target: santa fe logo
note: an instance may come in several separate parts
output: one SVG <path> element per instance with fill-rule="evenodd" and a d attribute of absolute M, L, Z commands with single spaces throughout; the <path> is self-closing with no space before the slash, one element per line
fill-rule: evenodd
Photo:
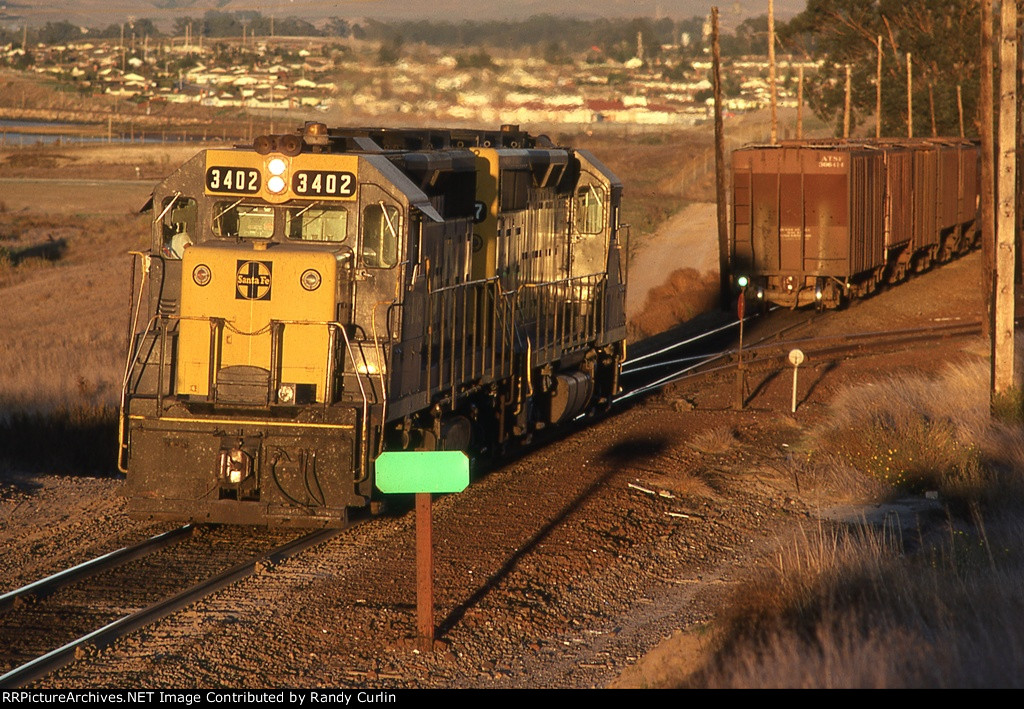
<path fill-rule="evenodd" d="M 257 300 L 269 300 L 271 292 L 271 276 L 272 262 L 238 260 L 236 276 L 236 299 Z"/>

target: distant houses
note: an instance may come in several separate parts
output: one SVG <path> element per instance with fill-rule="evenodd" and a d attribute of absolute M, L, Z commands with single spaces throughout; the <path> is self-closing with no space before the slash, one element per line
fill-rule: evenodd
<path fill-rule="evenodd" d="M 0 64 L 45 75 L 85 90 L 140 101 L 157 101 L 243 109 L 287 110 L 300 107 L 327 110 L 332 107 L 363 118 L 409 113 L 435 121 L 455 120 L 485 123 L 548 123 L 686 126 L 708 119 L 710 107 L 709 61 L 680 59 L 674 66 L 653 66 L 638 58 L 618 63 L 593 50 L 573 64 L 550 64 L 538 58 L 491 58 L 477 66 L 460 66 L 460 59 L 440 52 L 416 51 L 392 64 L 380 65 L 368 48 L 342 50 L 326 41 L 297 49 L 260 42 L 244 48 L 222 44 L 200 47 L 177 41 L 147 42 L 128 47 L 93 41 L 52 46 L 0 46 Z M 727 63 L 725 69 L 739 91 L 724 98 L 731 112 L 758 109 L 768 104 L 767 65 L 761 58 Z M 792 75 L 799 65 L 780 62 L 779 104 L 795 105 Z M 807 62 L 804 66 L 814 72 L 818 65 Z"/>

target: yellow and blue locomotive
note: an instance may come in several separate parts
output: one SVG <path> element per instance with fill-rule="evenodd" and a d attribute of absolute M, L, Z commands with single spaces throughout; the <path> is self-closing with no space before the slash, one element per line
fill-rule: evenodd
<path fill-rule="evenodd" d="M 309 122 L 295 133 L 258 137 L 251 146 L 203 150 L 164 180 L 152 193 L 152 244 L 139 258 L 140 283 L 134 288 L 133 325 L 122 400 L 120 463 L 133 516 L 224 523 L 318 526 L 344 525 L 349 509 L 375 502 L 374 461 L 382 451 L 435 450 L 499 451 L 511 440 L 611 403 L 624 354 L 625 247 L 618 224 L 622 183 L 587 151 L 560 147 L 508 125 L 496 130 L 337 129 Z"/>

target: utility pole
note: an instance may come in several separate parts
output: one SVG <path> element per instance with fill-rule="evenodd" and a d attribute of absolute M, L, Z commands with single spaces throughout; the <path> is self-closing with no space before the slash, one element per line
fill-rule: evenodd
<path fill-rule="evenodd" d="M 722 114 L 722 100 L 721 91 L 718 7 L 712 7 L 713 88 L 714 100 L 714 119 L 717 217 L 719 253 L 720 283 L 720 304 L 723 311 L 730 308 L 731 293 L 729 278 L 729 256 L 728 219 L 726 199 L 724 133 Z"/>
<path fill-rule="evenodd" d="M 882 35 L 877 35 L 877 58 L 876 81 L 876 139 L 881 139 L 882 108 L 882 72 L 883 50 L 883 40 Z"/>
<path fill-rule="evenodd" d="M 843 135 L 844 139 L 849 139 L 850 135 L 851 117 L 851 66 L 847 63 L 845 70 L 845 91 L 844 114 L 844 131 Z"/>
<path fill-rule="evenodd" d="M 769 0 L 768 5 L 768 47 L 769 69 L 770 100 L 771 116 L 771 129 L 770 136 L 772 146 L 777 143 L 778 136 L 777 113 L 777 92 L 776 69 L 775 46 L 774 11 L 774 0 Z"/>
<path fill-rule="evenodd" d="M 965 138 L 964 125 L 963 102 L 962 97 L 962 87 L 959 83 L 956 88 L 957 90 L 957 101 L 959 125 L 959 137 Z"/>
<path fill-rule="evenodd" d="M 1017 29 L 1017 13 L 1016 0 L 1004 0 L 1001 4 L 1000 77 L 999 153 L 997 188 L 998 203 L 996 235 L 995 311 L 993 373 L 994 395 L 1006 394 L 1014 385 L 1013 358 L 1014 345 L 1015 271 L 1016 223 L 1016 139 L 1017 109 L 1016 103 Z"/>
<path fill-rule="evenodd" d="M 912 89 L 912 57 L 911 53 L 907 53 L 907 122 L 908 138 L 913 138 L 913 112 Z"/>
<path fill-rule="evenodd" d="M 804 67 L 800 65 L 798 72 L 798 95 L 797 118 L 797 140 L 803 140 L 803 107 L 804 71 Z"/>
<path fill-rule="evenodd" d="M 938 137 L 935 113 L 934 90 L 934 85 L 930 82 L 928 86 L 929 94 L 929 106 L 931 122 L 931 129 L 932 137 Z"/>
<path fill-rule="evenodd" d="M 995 341 L 994 336 L 995 312 L 994 280 L 995 250 L 994 227 L 995 200 L 994 193 L 994 112 L 993 97 L 994 81 L 992 0 L 981 0 L 981 39 L 980 124 L 982 178 L 981 183 L 981 228 L 983 259 L 983 274 L 982 295 L 986 316 L 983 320 L 983 332 L 990 345 L 990 353 L 994 363 Z M 990 391 L 994 391 L 994 367 L 990 379 Z"/>

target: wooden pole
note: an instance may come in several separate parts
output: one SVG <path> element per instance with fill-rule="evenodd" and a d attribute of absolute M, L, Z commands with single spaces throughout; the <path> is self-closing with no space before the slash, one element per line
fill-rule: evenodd
<path fill-rule="evenodd" d="M 722 100 L 721 91 L 718 7 L 712 7 L 713 86 L 714 102 L 714 120 L 717 216 L 720 276 L 720 304 L 722 309 L 728 311 L 730 307 L 731 293 L 729 271 L 729 242 L 725 164 L 724 131 L 722 116 Z"/>
<path fill-rule="evenodd" d="M 435 637 L 433 578 L 432 503 L 432 493 L 417 493 L 415 497 L 416 565 L 417 589 L 417 628 L 416 647 L 423 652 L 432 652 Z"/>
<path fill-rule="evenodd" d="M 774 0 L 769 0 L 768 7 L 768 47 L 769 69 L 770 102 L 771 114 L 771 145 L 776 144 L 778 139 L 777 110 L 777 92 L 776 69 L 775 46 L 774 11 Z"/>
<path fill-rule="evenodd" d="M 881 138 L 882 110 L 882 72 L 883 50 L 883 40 L 882 35 L 877 35 L 877 58 L 876 81 L 876 139 Z"/>
<path fill-rule="evenodd" d="M 962 92 L 962 87 L 959 83 L 956 88 L 957 90 L 957 100 L 959 124 L 959 135 L 962 139 L 965 137 Z"/>
<path fill-rule="evenodd" d="M 1017 1 L 1018 18 L 1016 38 L 1017 42 L 1017 88 L 1016 104 L 1017 108 L 1016 123 L 1016 154 L 1018 158 L 1018 164 L 1015 194 L 1017 199 L 1016 216 L 1016 236 L 1015 282 L 1019 287 L 1024 281 L 1024 251 L 1020 244 L 1021 235 L 1024 231 L 1024 212 L 1021 208 L 1022 178 L 1022 172 L 1020 168 L 1020 155 L 1024 154 L 1024 130 L 1022 130 L 1022 100 L 1024 94 L 1019 87 L 1024 76 L 1024 38 L 1024 28 L 1021 24 L 1021 0 Z"/>
<path fill-rule="evenodd" d="M 844 113 L 844 117 L 843 136 L 847 140 L 850 136 L 851 112 L 851 66 L 847 63 L 845 70 L 845 90 Z"/>
<path fill-rule="evenodd" d="M 803 107 L 804 71 L 804 67 L 800 66 L 798 74 L 798 95 L 797 118 L 797 140 L 803 140 Z"/>
<path fill-rule="evenodd" d="M 1014 387 L 1013 352 L 1015 283 L 1014 279 L 1016 228 L 1016 117 L 1017 13 L 1016 0 L 1001 2 L 1000 77 L 1000 99 L 998 153 L 996 248 L 994 353 L 993 364 L 994 395 L 1004 394 Z"/>
<path fill-rule="evenodd" d="M 983 320 L 983 334 L 989 341 L 991 355 L 994 362 L 995 341 L 994 336 L 994 274 L 995 258 L 994 221 L 995 204 L 994 189 L 994 112 L 993 97 L 994 81 L 992 0 L 981 0 L 981 75 L 979 100 L 980 106 L 980 126 L 982 174 L 981 195 L 981 231 L 983 255 L 983 274 L 982 295 L 986 316 Z M 994 390 L 994 378 L 990 378 L 990 390 Z"/>
<path fill-rule="evenodd" d="M 935 113 L 934 92 L 934 88 L 933 84 L 929 84 L 928 88 L 929 94 L 929 104 L 931 123 L 931 131 L 932 137 L 938 137 Z"/>
<path fill-rule="evenodd" d="M 907 53 L 907 122 L 908 138 L 913 138 L 913 113 L 912 90 L 912 57 L 911 53 Z"/>

